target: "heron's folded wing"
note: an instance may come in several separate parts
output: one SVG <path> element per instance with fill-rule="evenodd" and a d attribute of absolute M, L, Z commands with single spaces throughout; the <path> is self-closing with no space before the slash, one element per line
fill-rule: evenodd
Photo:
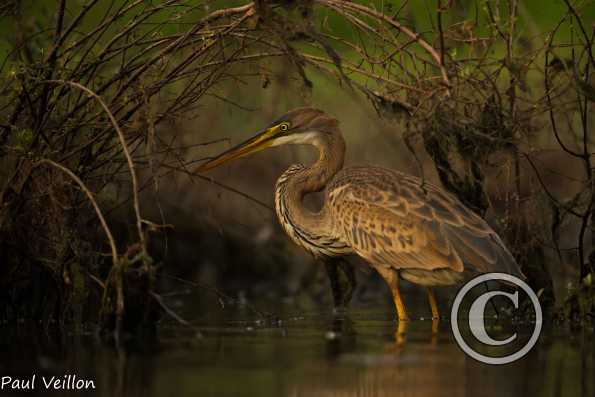
<path fill-rule="evenodd" d="M 338 176 L 328 190 L 328 206 L 333 212 L 337 230 L 359 255 L 376 264 L 383 264 L 398 268 L 417 268 L 427 270 L 446 268 L 462 272 L 465 263 L 482 272 L 497 271 L 519 274 L 518 266 L 498 236 L 485 221 L 468 209 L 453 196 L 434 185 L 423 182 L 417 178 L 382 168 L 368 167 L 349 172 L 348 177 Z"/>
<path fill-rule="evenodd" d="M 396 216 L 395 212 L 374 204 L 351 201 L 342 203 L 346 208 L 341 211 L 341 215 L 336 217 L 337 227 L 340 231 L 343 239 L 347 241 L 357 254 L 374 264 L 388 266 L 396 268 L 417 268 L 427 270 L 443 268 L 448 268 L 458 271 L 463 271 L 463 264 L 461 258 L 452 248 L 450 243 L 440 231 L 440 225 L 435 222 L 429 222 L 410 216 Z"/>

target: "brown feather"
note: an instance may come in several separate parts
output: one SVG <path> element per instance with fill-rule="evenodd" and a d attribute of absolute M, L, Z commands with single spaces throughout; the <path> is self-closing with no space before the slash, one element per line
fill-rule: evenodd
<path fill-rule="evenodd" d="M 352 167 L 340 171 L 327 187 L 327 205 L 335 220 L 335 232 L 353 248 L 356 253 L 377 266 L 389 266 L 396 269 L 416 269 L 430 271 L 440 269 L 449 269 L 456 272 L 463 272 L 465 263 L 470 270 L 482 272 L 505 271 L 522 276 L 514 260 L 497 235 L 485 221 L 464 206 L 457 198 L 434 185 L 415 177 L 392 170 L 379 167 Z"/>

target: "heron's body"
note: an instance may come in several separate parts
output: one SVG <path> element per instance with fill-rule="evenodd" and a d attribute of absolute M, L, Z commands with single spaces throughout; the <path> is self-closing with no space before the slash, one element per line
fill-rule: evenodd
<path fill-rule="evenodd" d="M 345 144 L 336 120 L 316 109 L 302 108 L 290 112 L 273 125 L 293 125 L 296 132 L 285 134 L 271 127 L 260 135 L 200 167 L 206 169 L 256 150 L 251 148 L 291 144 L 308 144 L 316 147 L 319 153 L 318 161 L 309 166 L 291 165 L 276 182 L 275 203 L 277 215 L 284 229 L 293 241 L 317 257 L 325 260 L 355 254 L 363 258 L 383 276 L 391 288 L 400 318 L 407 317 L 398 289 L 398 277 L 426 286 L 458 284 L 469 272 L 504 272 L 523 277 L 516 262 L 499 237 L 485 221 L 463 205 L 455 196 L 438 187 L 419 178 L 381 167 L 367 166 L 343 168 Z M 306 194 L 325 190 L 323 207 L 315 213 L 302 204 Z M 437 315 L 435 301 L 431 295 L 433 313 Z"/>

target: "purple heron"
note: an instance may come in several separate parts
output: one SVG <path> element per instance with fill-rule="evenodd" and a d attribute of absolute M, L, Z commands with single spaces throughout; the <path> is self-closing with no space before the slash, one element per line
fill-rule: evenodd
<path fill-rule="evenodd" d="M 335 291 L 336 284 L 337 259 L 349 255 L 359 255 L 384 278 L 391 290 L 399 319 L 407 320 L 407 313 L 399 288 L 399 278 L 427 287 L 433 317 L 438 318 L 438 307 L 431 287 L 458 283 L 471 273 L 503 272 L 522 277 L 518 264 L 495 231 L 481 218 L 462 204 L 456 197 L 441 188 L 416 177 L 393 170 L 375 166 L 356 166 L 343 169 L 346 148 L 337 120 L 315 108 L 305 107 L 291 110 L 253 137 L 199 166 L 198 172 L 209 170 L 227 162 L 270 147 L 291 144 L 315 146 L 319 155 L 317 161 L 309 166 L 298 164 L 290 166 L 278 179 L 275 191 L 276 212 L 282 226 L 292 240 L 316 257 L 331 264 L 328 268 L 336 304 L 342 293 Z M 302 204 L 306 194 L 324 190 L 325 198 L 322 208 L 317 213 L 308 209 Z M 354 276 L 347 266 L 342 268 L 353 287 Z"/>

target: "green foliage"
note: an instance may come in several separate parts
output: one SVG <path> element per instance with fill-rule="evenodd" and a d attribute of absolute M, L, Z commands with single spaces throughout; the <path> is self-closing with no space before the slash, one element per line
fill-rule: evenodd
<path fill-rule="evenodd" d="M 535 147 L 547 149 L 553 132 L 540 127 L 567 115 L 586 115 L 565 120 L 570 130 L 560 139 L 570 141 L 589 171 L 590 153 L 587 125 L 579 123 L 591 111 L 575 99 L 594 101 L 594 84 L 582 77 L 589 74 L 589 41 L 580 35 L 578 19 L 564 2 L 525 1 L 521 2 L 492 1 L 426 2 L 376 1 L 342 2 L 331 7 L 317 2 L 257 2 L 258 8 L 243 1 L 99 1 L 69 2 L 66 10 L 57 9 L 60 3 L 28 1 L 0 9 L 14 14 L 0 18 L 0 156 L 10 169 L 2 170 L 1 215 L 4 236 L 19 236 L 21 243 L 36 235 L 35 251 L 22 253 L 22 262 L 33 268 L 66 260 L 72 271 L 53 275 L 64 292 L 68 278 L 80 293 L 82 273 L 89 270 L 104 280 L 111 280 L 109 262 L 96 257 L 106 247 L 104 232 L 97 224 L 82 226 L 77 220 L 97 216 L 84 189 L 60 173 L 43 169 L 31 159 L 49 159 L 74 172 L 102 208 L 129 204 L 131 171 L 124 173 L 125 149 L 130 149 L 136 169 L 154 177 L 161 171 L 153 164 L 175 164 L 173 171 L 188 172 L 181 155 L 169 142 L 184 141 L 173 130 L 174 139 L 155 127 L 187 116 L 195 107 L 204 105 L 205 97 L 218 98 L 230 107 L 237 105 L 224 88 L 258 80 L 260 88 L 250 93 L 250 106 L 264 103 L 269 80 L 287 81 L 288 90 L 275 99 L 286 104 L 348 94 L 371 101 L 381 117 L 402 122 L 411 134 L 420 137 L 444 184 L 481 213 L 490 204 L 486 181 L 493 153 L 505 155 L 512 168 L 520 163 L 520 151 Z M 535 218 L 510 199 L 504 206 L 520 207 L 507 213 L 516 252 L 539 250 L 530 232 Z M 118 288 L 133 284 L 140 295 L 125 295 L 128 302 L 145 302 L 152 275 L 129 279 L 119 270 Z M 68 236 L 77 242 L 92 241 L 94 247 L 69 256 L 55 248 L 66 244 L 55 236 Z M 105 302 L 106 317 L 112 319 L 122 294 L 110 289 Z M 523 193 L 515 182 L 528 172 L 518 166 L 507 187 L 520 202 Z M 594 20 L 595 9 L 585 6 L 576 12 L 586 21 Z M 544 266 L 535 266 L 544 287 L 552 289 Z M 584 199 L 572 201 L 574 213 L 589 212 Z M 20 221 L 23 213 L 39 222 L 32 226 Z M 82 269 L 86 256 L 93 258 L 94 269 Z M 585 186 L 581 197 L 594 195 Z M 134 246 L 136 241 L 124 241 L 119 246 Z M 553 57 L 561 61 L 546 65 Z"/>
<path fill-rule="evenodd" d="M 14 142 L 17 147 L 22 150 L 27 150 L 30 146 L 33 141 L 33 131 L 28 128 L 23 129 L 15 129 L 13 132 Z"/>

